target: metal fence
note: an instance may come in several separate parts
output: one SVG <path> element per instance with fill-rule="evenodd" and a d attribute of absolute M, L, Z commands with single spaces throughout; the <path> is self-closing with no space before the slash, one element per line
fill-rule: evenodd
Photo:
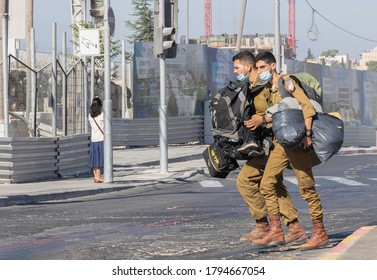
<path fill-rule="evenodd" d="M 29 136 L 35 134 L 35 128 L 33 120 L 34 119 L 33 108 L 34 103 L 31 97 L 32 87 L 32 81 L 35 81 L 37 75 L 36 71 L 32 69 L 21 61 L 17 60 L 14 56 L 10 55 L 9 58 L 9 82 L 8 86 L 9 92 L 8 96 L 9 104 L 9 113 L 10 135 L 25 136 Z"/>
<path fill-rule="evenodd" d="M 49 63 L 37 70 L 31 68 L 15 57 L 11 55 L 9 57 L 9 110 L 10 118 L 9 135 L 12 137 L 46 136 L 53 136 L 54 121 L 53 110 L 56 104 L 56 110 L 55 114 L 56 122 L 56 136 L 80 134 L 85 132 L 85 107 L 89 105 L 85 103 L 83 84 L 83 64 L 81 60 L 77 61 L 67 72 L 58 60 L 57 62 L 56 81 L 56 99 L 53 95 L 54 78 L 53 75 L 52 63 Z"/>
<path fill-rule="evenodd" d="M 159 118 L 124 119 L 116 118 L 112 122 L 113 130 L 112 128 L 113 138 L 113 146 L 130 146 L 134 147 L 139 146 L 152 146 L 159 145 Z M 168 118 L 168 125 L 167 123 L 168 131 L 168 138 L 167 140 L 169 144 L 180 144 L 192 142 L 204 142 L 204 118 L 202 114 L 201 116 L 196 116 L 176 117 Z"/>
<path fill-rule="evenodd" d="M 55 179 L 62 177 L 69 177 L 89 173 L 90 169 L 87 165 L 89 146 L 89 134 L 79 134 L 81 135 L 54 137 L 19 137 L 15 138 L 5 137 L 0 137 L 0 184 L 4 184 L 25 182 L 40 180 Z"/>

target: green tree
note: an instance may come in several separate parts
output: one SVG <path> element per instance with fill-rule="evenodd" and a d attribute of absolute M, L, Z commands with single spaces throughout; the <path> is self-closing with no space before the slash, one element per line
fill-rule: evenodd
<path fill-rule="evenodd" d="M 167 114 L 169 117 L 172 116 L 178 116 L 179 112 L 178 104 L 177 103 L 177 99 L 173 91 L 171 89 L 168 99 L 167 110 Z"/>
<path fill-rule="evenodd" d="M 206 91 L 204 90 L 199 90 L 199 92 L 197 94 L 196 98 L 194 111 L 194 115 L 204 115 L 204 102 L 207 98 Z"/>
<path fill-rule="evenodd" d="M 370 61 L 366 63 L 367 69 L 367 71 L 377 72 L 377 61 Z"/>
<path fill-rule="evenodd" d="M 70 26 L 72 30 L 72 38 L 71 42 L 75 47 L 79 48 L 80 43 L 79 40 L 79 30 L 82 29 L 90 29 L 94 28 L 94 25 L 89 22 L 81 21 L 77 24 L 71 24 Z M 98 24 L 97 23 L 97 28 L 100 28 L 100 55 L 94 57 L 94 64 L 100 67 L 103 67 L 104 63 L 104 35 L 102 31 L 101 30 L 101 24 L 103 27 L 103 22 Z M 110 58 L 113 59 L 121 53 L 121 44 L 119 40 L 116 40 L 110 39 Z M 80 57 L 75 55 L 72 55 L 72 56 L 73 61 L 77 61 L 81 58 Z M 87 62 L 89 66 L 91 62 L 91 61 L 90 57 L 87 57 Z"/>
<path fill-rule="evenodd" d="M 306 60 L 310 59 L 314 59 L 315 58 L 311 51 L 310 47 L 307 52 L 307 57 L 305 58 Z"/>
<path fill-rule="evenodd" d="M 132 0 L 132 2 L 134 13 L 130 14 L 136 19 L 126 21 L 126 25 L 129 29 L 133 31 L 133 33 L 127 37 L 129 38 L 128 42 L 132 44 L 136 41 L 144 42 L 148 42 L 153 41 L 154 21 L 153 15 L 153 11 L 151 7 L 151 0 Z"/>
<path fill-rule="evenodd" d="M 339 52 L 338 50 L 334 49 L 330 49 L 321 53 L 321 56 L 328 57 L 332 57 L 336 56 Z"/>

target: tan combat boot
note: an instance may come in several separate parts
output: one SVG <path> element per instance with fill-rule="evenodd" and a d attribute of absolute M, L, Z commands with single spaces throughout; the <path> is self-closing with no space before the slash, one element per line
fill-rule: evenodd
<path fill-rule="evenodd" d="M 255 239 L 252 243 L 256 245 L 277 246 L 286 244 L 285 243 L 284 236 L 284 231 L 283 233 L 282 227 L 279 216 L 269 216 L 270 224 L 270 228 L 268 233 L 264 237 L 259 239 Z"/>
<path fill-rule="evenodd" d="M 269 225 L 267 217 L 266 217 L 256 220 L 256 225 L 255 229 L 244 235 L 240 238 L 240 241 L 248 241 L 252 242 L 253 240 L 262 238 L 264 236 L 268 233 L 269 229 Z"/>
<path fill-rule="evenodd" d="M 288 232 L 286 236 L 285 234 L 285 240 L 286 244 L 294 245 L 298 245 L 303 243 L 307 241 L 307 236 L 304 230 L 301 225 L 297 219 L 294 220 L 288 224 Z"/>
<path fill-rule="evenodd" d="M 301 250 L 305 250 L 316 249 L 326 245 L 329 244 L 329 239 L 323 223 L 322 219 L 312 220 L 313 224 L 313 233 L 310 239 L 304 244 L 299 247 Z"/>

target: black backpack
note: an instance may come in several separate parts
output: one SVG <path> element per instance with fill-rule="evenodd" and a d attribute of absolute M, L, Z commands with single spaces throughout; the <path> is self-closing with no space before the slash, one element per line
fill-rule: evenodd
<path fill-rule="evenodd" d="M 244 83 L 237 81 L 230 81 L 210 100 L 210 110 L 212 123 L 212 127 L 214 136 L 223 136 L 237 142 L 239 140 L 238 131 L 242 123 L 242 117 L 245 110 L 249 103 L 247 99 L 247 95 L 248 83 Z"/>
<path fill-rule="evenodd" d="M 264 87 L 264 85 L 260 85 L 253 87 L 250 91 L 248 88 L 248 82 L 230 81 L 211 99 L 210 106 L 210 111 L 212 122 L 212 128 L 215 137 L 224 137 L 229 139 L 232 141 L 239 141 L 238 131 L 243 123 L 243 120 L 246 114 L 250 112 L 252 104 L 252 97 Z"/>
<path fill-rule="evenodd" d="M 206 164 L 208 169 L 211 176 L 217 178 L 226 178 L 230 172 L 230 171 L 234 170 L 239 167 L 236 158 L 230 157 L 227 153 L 227 149 L 230 148 L 226 146 L 229 144 L 225 141 L 224 142 L 220 141 L 216 141 L 211 144 L 203 151 L 202 156 Z"/>
<path fill-rule="evenodd" d="M 242 144 L 242 140 L 239 138 L 238 131 L 243 123 L 245 115 L 250 114 L 253 109 L 251 102 L 252 98 L 265 85 L 260 85 L 252 88 L 252 90 L 248 90 L 248 83 L 236 81 L 230 81 L 211 99 L 210 108 L 214 138 L 214 142 L 205 149 L 202 154 L 208 168 L 209 172 L 212 177 L 222 178 L 226 178 L 229 172 L 239 167 L 236 159 L 247 159 L 242 155 L 236 152 Z"/>

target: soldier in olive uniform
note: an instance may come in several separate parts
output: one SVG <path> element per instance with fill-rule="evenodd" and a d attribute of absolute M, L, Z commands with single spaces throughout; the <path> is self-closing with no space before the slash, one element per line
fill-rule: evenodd
<path fill-rule="evenodd" d="M 253 241 L 254 244 L 263 245 L 280 245 L 285 243 L 285 240 L 280 221 L 280 216 L 279 193 L 280 183 L 278 179 L 286 168 L 290 165 L 295 173 L 298 183 L 299 190 L 302 197 L 309 205 L 309 210 L 313 226 L 313 233 L 310 239 L 299 247 L 302 249 L 313 249 L 329 244 L 329 239 L 323 223 L 323 208 L 318 194 L 315 188 L 315 183 L 312 170 L 312 161 L 309 150 L 312 144 L 311 136 L 312 118 L 316 113 L 314 107 L 305 93 L 292 79 L 289 83 L 285 83 L 286 88 L 298 101 L 302 108 L 303 115 L 306 129 L 306 134 L 303 138 L 300 145 L 302 149 L 298 150 L 291 150 L 283 148 L 275 139 L 274 144 L 275 147 L 268 159 L 260 186 L 260 190 L 265 199 L 270 223 L 270 228 L 268 234 L 261 238 Z M 272 103 L 274 105 L 280 102 L 282 99 L 278 91 L 278 82 L 280 75 L 276 71 L 276 61 L 274 55 L 269 52 L 260 52 L 256 57 L 256 66 L 261 80 L 269 83 Z M 271 118 L 266 117 L 266 123 L 272 122 Z"/>
<path fill-rule="evenodd" d="M 261 238 L 267 234 L 270 228 L 267 216 L 267 210 L 264 197 L 261 193 L 259 187 L 263 175 L 262 166 L 265 162 L 264 156 L 257 156 L 249 159 L 242 168 L 237 178 L 237 187 L 242 197 L 248 206 L 251 216 L 256 222 L 256 227 L 246 234 L 239 240 L 251 241 Z M 307 238 L 306 234 L 298 221 L 298 212 L 294 207 L 284 184 L 282 174 L 278 179 L 276 185 L 276 189 L 278 196 L 279 211 L 283 218 L 285 223 L 288 227 L 288 233 L 285 237 L 286 243 L 296 244 L 305 242 Z M 234 72 L 237 77 L 247 77 L 250 85 L 250 92 L 252 92 L 252 88 L 257 86 L 259 82 L 257 70 L 255 66 L 255 57 L 250 51 L 243 51 L 233 56 L 234 68 Z M 254 130 L 265 125 L 265 113 L 267 109 L 271 105 L 270 100 L 270 92 L 267 88 L 263 88 L 258 92 L 253 94 L 253 103 L 256 114 L 250 120 L 244 121 L 245 125 L 250 129 Z"/>

